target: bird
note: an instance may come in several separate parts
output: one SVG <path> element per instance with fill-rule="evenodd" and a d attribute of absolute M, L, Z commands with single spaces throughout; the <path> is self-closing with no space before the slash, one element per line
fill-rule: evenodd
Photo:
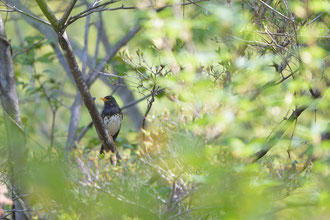
<path fill-rule="evenodd" d="M 100 98 L 104 103 L 104 107 L 101 114 L 102 119 L 105 127 L 109 135 L 110 136 L 111 136 L 113 141 L 115 141 L 120 131 L 122 122 L 123 120 L 123 115 L 121 110 L 114 97 L 110 95 L 102 98 Z M 104 154 L 103 153 L 105 149 L 103 145 L 103 143 L 100 150 L 100 154 Z"/>

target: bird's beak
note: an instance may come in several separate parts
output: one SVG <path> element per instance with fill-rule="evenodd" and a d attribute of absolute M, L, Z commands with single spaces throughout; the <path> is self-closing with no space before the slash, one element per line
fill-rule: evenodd
<path fill-rule="evenodd" d="M 107 99 L 103 97 L 99 98 L 105 102 Z"/>

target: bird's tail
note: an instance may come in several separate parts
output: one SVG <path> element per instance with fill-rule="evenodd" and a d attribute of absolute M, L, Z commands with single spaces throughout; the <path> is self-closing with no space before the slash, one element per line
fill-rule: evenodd
<path fill-rule="evenodd" d="M 100 150 L 100 155 L 104 153 L 104 149 L 105 149 L 103 144 L 102 143 Z"/>
<path fill-rule="evenodd" d="M 117 146 L 116 148 L 116 155 L 111 154 L 110 156 L 110 160 L 111 164 L 115 166 L 118 163 L 116 162 L 120 162 L 121 158 L 122 159 L 118 151 Z M 106 153 L 104 152 L 106 149 L 102 143 L 100 150 L 100 155 Z"/>
<path fill-rule="evenodd" d="M 118 157 L 118 154 L 120 159 L 120 155 L 118 153 L 118 151 L 116 156 L 114 155 L 112 153 L 110 156 L 110 163 L 114 166 L 116 166 L 118 158 L 116 157 L 117 155 Z M 100 151 L 100 155 L 104 154 L 106 150 L 105 149 L 104 145 L 102 143 Z"/>

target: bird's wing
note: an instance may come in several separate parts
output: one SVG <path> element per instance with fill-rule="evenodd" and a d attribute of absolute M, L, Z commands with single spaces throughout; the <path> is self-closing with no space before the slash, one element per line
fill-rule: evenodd
<path fill-rule="evenodd" d="M 117 133 L 113 136 L 113 140 L 115 141 L 121 129 L 121 127 L 123 119 L 123 115 L 120 111 L 121 115 L 120 113 L 121 117 L 121 120 L 122 118 L 120 125 L 120 126 Z"/>

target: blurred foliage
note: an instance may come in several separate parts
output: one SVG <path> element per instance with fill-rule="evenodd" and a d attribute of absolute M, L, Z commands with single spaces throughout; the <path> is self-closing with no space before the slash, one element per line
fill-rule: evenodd
<path fill-rule="evenodd" d="M 58 62 L 49 42 L 35 32 L 31 33 L 19 30 L 25 36 L 24 41 L 13 46 L 14 51 L 29 49 L 15 58 L 15 71 L 19 92 L 21 110 L 27 141 L 29 179 L 27 184 L 31 193 L 30 200 L 34 218 L 60 219 L 326 219 L 330 214 L 330 176 L 329 111 L 330 107 L 329 84 L 329 37 L 328 22 L 329 2 L 321 0 L 297 1 L 207 1 L 184 6 L 179 5 L 181 1 L 158 1 L 140 0 L 134 2 L 138 9 L 130 11 L 103 12 L 108 33 L 118 40 L 129 22 L 141 20 L 144 29 L 114 58 L 114 65 L 106 67 L 108 72 L 119 71 L 118 75 L 108 79 L 114 84 L 120 77 L 124 77 L 137 98 L 150 93 L 153 87 L 166 88 L 165 95 L 157 96 L 147 119 L 148 125 L 145 131 L 135 131 L 126 117 L 117 141 L 117 145 L 123 160 L 118 166 L 111 166 L 108 153 L 103 158 L 98 155 L 100 144 L 94 129 L 90 130 L 67 159 L 64 151 L 70 111 L 65 107 L 73 101 L 75 91 Z M 82 19 L 68 28 L 68 35 L 83 42 L 83 35 L 75 35 L 83 26 Z M 7 169 L 7 154 L 5 142 L 0 141 L 0 164 L 3 171 Z M 51 112 L 57 110 L 54 146 L 50 145 Z M 272 142 L 266 155 L 252 163 L 255 153 L 264 148 L 273 135 L 277 138 Z M 92 87 L 91 91 L 94 96 L 107 96 L 107 88 L 103 86 Z M 284 125 L 295 109 L 308 108 L 292 122 Z M 90 120 L 88 112 L 83 110 L 80 131 Z M 5 126 L 1 115 L 0 120 L 0 139 L 5 140 Z M 157 13 L 153 8 L 160 8 L 168 4 L 173 5 Z M 146 101 L 138 106 L 145 112 Z M 93 13 L 91 20 L 96 21 L 99 17 Z M 275 136 L 284 126 L 283 135 Z M 13 25 L 14 21 L 9 20 L 7 26 Z M 13 37 L 14 31 L 6 34 Z M 2 180 L 6 182 L 5 171 Z"/>

